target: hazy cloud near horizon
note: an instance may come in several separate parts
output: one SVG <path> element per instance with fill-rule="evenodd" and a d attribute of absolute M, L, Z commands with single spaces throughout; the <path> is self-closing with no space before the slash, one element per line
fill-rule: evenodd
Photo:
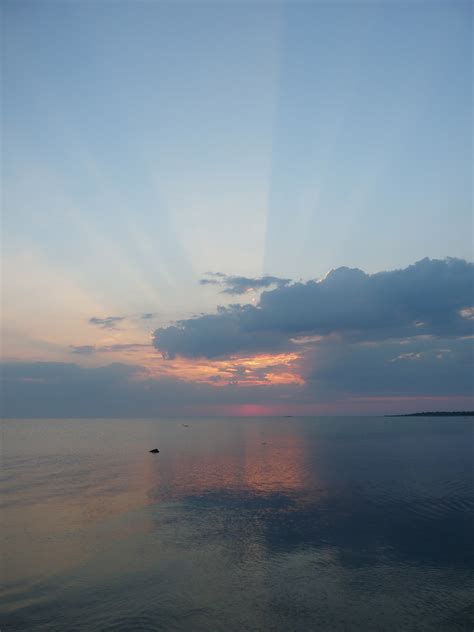
<path fill-rule="evenodd" d="M 212 358 L 223 357 L 244 352 L 277 351 L 294 346 L 298 337 L 339 335 L 349 341 L 384 340 L 424 335 L 441 336 L 466 336 L 473 332 L 469 309 L 473 304 L 474 264 L 460 259 L 431 260 L 426 258 L 404 269 L 377 273 L 369 275 L 358 269 L 343 267 L 333 270 L 322 280 L 289 284 L 285 282 L 274 290 L 262 292 L 258 305 L 236 305 L 218 309 L 217 313 L 179 321 L 174 325 L 157 329 L 154 333 L 154 345 L 165 357 Z"/>
<path fill-rule="evenodd" d="M 474 405 L 472 394 L 472 365 L 474 339 L 452 341 L 414 340 L 405 345 L 396 342 L 368 345 L 359 342 L 349 345 L 326 342 L 303 355 L 301 368 L 306 384 L 272 384 L 256 385 L 225 383 L 220 386 L 181 380 L 173 377 L 153 378 L 144 366 L 116 363 L 94 368 L 85 368 L 73 363 L 49 362 L 6 362 L 1 365 L 2 417 L 119 417 L 202 414 L 229 409 L 229 407 L 255 405 L 290 412 L 310 414 L 311 410 L 336 413 L 365 414 L 369 409 L 377 413 L 412 411 L 422 405 L 425 409 L 468 408 Z"/>
<path fill-rule="evenodd" d="M 2 380 L 2 417 L 13 417 L 109 417 L 145 416 L 186 414 L 191 409 L 196 412 L 196 406 L 237 404 L 266 403 L 269 396 L 274 401 L 283 400 L 295 392 L 290 386 L 248 386 L 236 387 L 232 385 L 218 388 L 209 384 L 188 382 L 175 378 L 163 377 L 159 379 L 152 378 L 144 367 L 117 363 L 95 368 L 85 368 L 73 363 L 49 362 L 7 362 L 0 365 Z"/>

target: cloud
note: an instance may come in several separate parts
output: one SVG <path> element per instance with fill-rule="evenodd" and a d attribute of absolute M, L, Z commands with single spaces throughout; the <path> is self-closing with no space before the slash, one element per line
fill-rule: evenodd
<path fill-rule="evenodd" d="M 397 356 L 391 360 L 391 362 L 406 361 L 412 361 L 417 360 L 422 358 L 422 353 L 418 352 L 411 352 L 409 353 L 403 353 Z"/>
<path fill-rule="evenodd" d="M 145 347 L 149 347 L 149 344 L 133 343 L 117 343 L 119 344 L 107 345 L 103 346 L 85 345 L 71 345 L 71 353 L 82 355 L 89 355 L 100 352 L 111 352 L 134 351 Z"/>
<path fill-rule="evenodd" d="M 268 275 L 256 278 L 252 278 L 241 276 L 226 275 L 222 273 L 207 273 L 207 276 L 218 277 L 209 279 L 204 278 L 199 281 L 200 285 L 216 285 L 225 287 L 220 293 L 232 295 L 242 295 L 250 291 L 256 291 L 273 286 L 282 287 L 289 284 L 291 280 Z"/>
<path fill-rule="evenodd" d="M 69 417 L 73 416 L 122 417 L 189 414 L 238 414 L 250 410 L 262 410 L 269 414 L 350 414 L 379 413 L 433 409 L 467 409 L 473 406 L 474 342 L 472 313 L 473 265 L 458 259 L 434 260 L 425 259 L 404 269 L 368 275 L 358 269 L 338 268 L 320 280 L 283 285 L 263 292 L 257 305 L 237 304 L 219 308 L 216 313 L 198 315 L 155 330 L 153 344 L 166 358 L 184 357 L 176 362 L 161 362 L 159 369 L 116 363 L 89 369 L 73 363 L 34 362 L 6 362 L 2 368 L 3 414 L 7 417 Z M 150 345 L 137 343 L 120 343 L 105 346 L 83 345 L 72 346 L 70 351 L 78 357 L 101 352 L 134 351 Z M 219 359 L 215 372 L 203 372 L 212 378 L 201 380 L 199 366 L 208 367 L 210 359 Z M 109 327 L 126 317 L 107 317 L 94 324 Z M 179 374 L 181 364 L 186 371 Z"/>
<path fill-rule="evenodd" d="M 144 374 L 142 368 L 117 363 L 97 368 L 84 368 L 72 363 L 46 362 L 9 362 L 2 365 L 3 414 L 8 417 L 41 417 L 50 416 L 54 417 L 89 416 L 106 416 L 119 414 L 120 406 L 129 411 L 133 401 L 130 400 L 132 379 Z"/>
<path fill-rule="evenodd" d="M 78 345 L 80 346 L 71 345 L 71 353 L 85 355 L 90 355 L 96 352 L 97 350 L 96 346 L 90 345 Z"/>
<path fill-rule="evenodd" d="M 120 316 L 109 316 L 104 318 L 92 317 L 89 319 L 89 323 L 100 327 L 106 329 L 116 329 L 116 325 L 121 321 L 125 320 L 125 316 L 118 317 Z"/>
<path fill-rule="evenodd" d="M 222 293 L 234 295 L 242 295 L 249 291 L 257 290 L 270 287 L 270 286 L 275 285 L 278 287 L 282 287 L 289 284 L 292 280 L 288 279 L 284 279 L 272 276 L 265 276 L 258 278 L 251 278 L 245 277 L 231 276 L 226 278 L 224 282 L 227 287 L 222 292 Z"/>
<path fill-rule="evenodd" d="M 277 352 L 286 348 L 286 340 L 278 332 L 259 330 L 253 330 L 245 325 L 246 317 L 253 319 L 255 309 L 251 306 L 233 306 L 227 309 L 220 309 L 217 314 L 205 315 L 190 319 L 178 321 L 175 326 L 157 329 L 154 333 L 154 345 L 168 360 L 180 356 L 194 358 L 202 357 L 216 358 L 244 352 L 269 351 Z"/>
<path fill-rule="evenodd" d="M 260 404 L 268 399 L 273 402 L 286 398 L 298 386 L 288 385 L 276 387 L 270 385 L 237 387 L 231 386 L 218 387 L 207 384 L 198 384 L 168 377 L 153 378 L 144 367 L 115 363 L 96 368 L 85 368 L 73 363 L 49 362 L 6 362 L 1 365 L 1 413 L 4 418 L 87 417 L 153 417 L 160 415 L 196 414 L 196 409 L 202 413 L 220 406 L 236 405 L 253 403 Z"/>
<path fill-rule="evenodd" d="M 414 337 L 407 343 L 401 344 L 399 340 L 380 341 L 369 343 L 348 343 L 342 339 L 328 339 L 307 350 L 301 359 L 299 368 L 308 388 L 317 400 L 323 398 L 334 402 L 347 397 L 376 397 L 401 396 L 424 397 L 449 396 L 468 397 L 473 395 L 474 355 L 474 339 L 452 339 Z"/>
<path fill-rule="evenodd" d="M 472 307 L 465 308 L 460 310 L 460 316 L 468 320 L 474 321 L 474 307 L 470 306 Z"/>
<path fill-rule="evenodd" d="M 115 363 L 95 368 L 85 368 L 73 363 L 49 362 L 6 362 L 1 365 L 1 413 L 4 418 L 133 417 L 222 414 L 240 414 L 250 408 L 272 414 L 363 414 L 368 411 L 381 413 L 433 409 L 468 409 L 473 407 L 472 386 L 472 340 L 468 349 L 462 343 L 467 341 L 450 341 L 451 352 L 442 359 L 436 358 L 436 346 L 427 341 L 413 343 L 413 348 L 423 352 L 423 358 L 415 362 L 391 362 L 400 343 L 355 344 L 347 345 L 328 341 L 309 351 L 301 362 L 306 384 L 247 384 L 240 367 L 229 367 L 230 383 L 221 386 L 186 381 L 171 377 L 154 378 L 145 367 Z M 232 376 L 242 384 L 232 384 Z"/>
<path fill-rule="evenodd" d="M 333 270 L 320 280 L 289 284 L 285 281 L 274 290 L 262 292 L 258 305 L 235 305 L 219 309 L 217 313 L 179 321 L 171 326 L 157 329 L 154 333 L 154 345 L 166 357 L 223 357 L 244 352 L 275 351 L 292 348 L 299 337 L 339 335 L 348 342 L 405 338 L 422 335 L 443 336 L 465 336 L 472 333 L 472 320 L 466 317 L 473 302 L 474 264 L 459 259 L 431 260 L 426 258 L 404 269 L 367 275 L 362 270 L 343 267 Z M 234 287 L 242 289 L 246 283 L 239 281 Z M 244 277 L 228 277 L 234 279 L 250 281 Z"/>
<path fill-rule="evenodd" d="M 110 316 L 102 318 L 94 317 L 89 318 L 89 324 L 105 329 L 111 329 L 116 330 L 119 328 L 116 326 L 124 321 L 128 321 L 140 325 L 142 321 L 150 321 L 154 319 L 159 315 L 155 312 L 145 312 L 147 313 L 132 314 L 121 316 Z"/>
<path fill-rule="evenodd" d="M 215 279 L 201 279 L 199 282 L 199 284 L 204 286 L 207 285 L 220 285 L 221 283 L 221 282 Z"/>

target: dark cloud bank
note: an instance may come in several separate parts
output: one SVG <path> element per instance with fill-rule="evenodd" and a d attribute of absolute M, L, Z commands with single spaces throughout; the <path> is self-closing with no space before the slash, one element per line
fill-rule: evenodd
<path fill-rule="evenodd" d="M 97 368 L 84 368 L 72 363 L 46 362 L 21 363 L 9 362 L 2 365 L 2 418 L 87 417 L 151 417 L 161 415 L 200 414 L 200 406 L 253 403 L 264 404 L 268 397 L 278 399 L 292 393 L 290 388 L 262 387 L 235 387 L 219 388 L 206 384 L 188 383 L 174 378 L 150 379 L 142 367 L 115 363 Z"/>
<path fill-rule="evenodd" d="M 463 260 L 449 259 L 442 261 L 425 259 L 405 269 L 369 275 L 358 269 L 341 268 L 331 271 L 323 280 L 289 285 L 285 284 L 271 291 L 264 291 L 257 306 L 240 304 L 220 309 L 218 313 L 180 321 L 174 326 L 157 329 L 154 335 L 154 346 L 170 359 L 176 356 L 216 358 L 243 352 L 276 351 L 295 346 L 297 337 L 338 335 L 348 341 L 366 341 L 413 337 L 422 335 L 445 336 L 465 336 L 472 333 L 472 321 L 463 310 L 470 308 L 473 302 L 474 265 Z"/>
<path fill-rule="evenodd" d="M 405 269 L 368 275 L 357 269 L 340 268 L 331 272 L 322 280 L 290 284 L 285 281 L 272 290 L 263 292 L 257 305 L 236 305 L 218 309 L 217 313 L 180 321 L 169 327 L 157 329 L 154 334 L 154 345 L 165 357 L 220 358 L 263 352 L 299 351 L 301 356 L 298 366 L 306 384 L 253 386 L 229 384 L 219 388 L 206 384 L 189 383 L 173 378 L 152 379 L 143 367 L 117 364 L 96 368 L 82 368 L 75 364 L 39 362 L 32 363 L 4 362 L 2 371 L 3 417 L 144 416 L 203 413 L 213 407 L 243 404 L 285 406 L 325 405 L 335 412 L 396 412 L 395 404 L 384 404 L 384 398 L 401 398 L 400 411 L 434 407 L 441 409 L 464 407 L 473 395 L 473 311 L 474 265 L 463 260 L 449 259 L 441 261 L 425 259 Z M 86 346 L 77 348 L 76 353 L 88 354 L 95 350 Z M 381 402 L 374 408 L 366 403 L 372 399 Z"/>

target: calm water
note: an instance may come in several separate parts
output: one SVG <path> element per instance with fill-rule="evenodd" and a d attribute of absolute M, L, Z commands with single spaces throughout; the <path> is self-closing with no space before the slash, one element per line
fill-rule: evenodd
<path fill-rule="evenodd" d="M 2 426 L 2 467 L 5 507 L 3 511 L 2 610 L 1 630 L 95 631 L 180 630 L 199 632 L 250 630 L 278 631 L 347 630 L 429 631 L 474 629 L 473 474 L 473 422 L 464 419 L 276 418 L 272 419 L 89 420 L 7 421 Z M 147 452 L 153 447 L 161 449 L 157 456 Z"/>

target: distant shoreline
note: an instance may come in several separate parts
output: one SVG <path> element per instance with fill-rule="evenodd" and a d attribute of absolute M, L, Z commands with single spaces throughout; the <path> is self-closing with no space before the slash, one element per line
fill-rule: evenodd
<path fill-rule="evenodd" d="M 403 414 L 397 414 L 385 415 L 385 417 L 430 417 L 434 416 L 439 417 L 461 417 L 474 416 L 474 411 L 436 411 L 432 412 L 422 412 Z"/>

